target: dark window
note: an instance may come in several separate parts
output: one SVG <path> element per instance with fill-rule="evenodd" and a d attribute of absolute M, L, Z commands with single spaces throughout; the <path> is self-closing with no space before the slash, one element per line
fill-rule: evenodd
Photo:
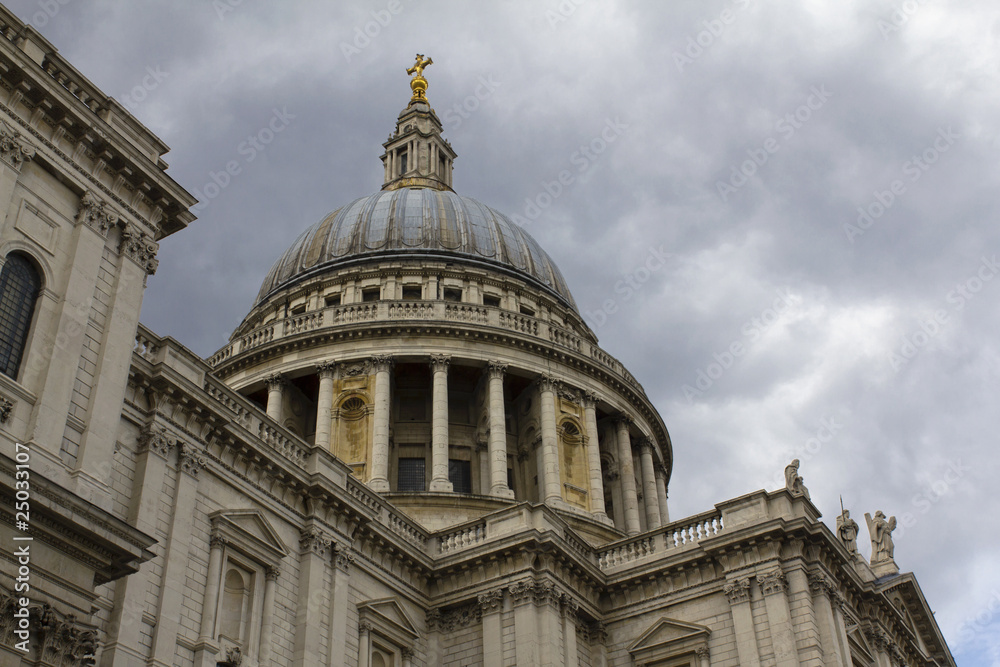
<path fill-rule="evenodd" d="M 402 421 L 426 421 L 426 401 L 423 395 L 417 394 L 413 395 L 401 394 L 399 397 L 399 419 Z"/>
<path fill-rule="evenodd" d="M 501 299 L 499 297 L 483 294 L 483 305 L 491 307 L 500 307 L 501 303 Z"/>
<path fill-rule="evenodd" d="M 341 303 L 341 293 L 332 294 L 325 297 L 325 304 L 327 307 L 334 306 L 339 306 Z"/>
<path fill-rule="evenodd" d="M 407 162 L 408 154 L 405 150 L 400 153 L 400 175 L 404 175 L 407 171 Z"/>
<path fill-rule="evenodd" d="M 362 300 L 365 302 L 372 302 L 380 300 L 380 288 L 375 288 L 369 288 L 362 290 Z"/>
<path fill-rule="evenodd" d="M 472 493 L 471 466 L 471 461 L 449 459 L 449 479 L 453 486 L 453 491 L 459 493 Z"/>
<path fill-rule="evenodd" d="M 398 458 L 397 492 L 421 492 L 425 490 L 425 471 L 426 463 L 424 458 Z"/>
<path fill-rule="evenodd" d="M 444 288 L 443 292 L 443 296 L 444 300 L 458 302 L 462 301 L 462 290 L 457 288 Z"/>
<path fill-rule="evenodd" d="M 507 485 L 509 489 L 514 489 L 514 472 L 512 468 L 507 468 Z"/>
<path fill-rule="evenodd" d="M 306 304 L 301 304 L 291 309 L 291 314 L 293 316 L 305 313 L 306 309 Z"/>
<path fill-rule="evenodd" d="M 413 286 L 403 286 L 402 293 L 403 300 L 418 300 L 422 298 L 422 288 L 418 285 Z"/>
<path fill-rule="evenodd" d="M 535 311 L 529 307 L 525 306 L 521 305 L 523 306 L 520 306 L 520 313 L 526 315 L 530 316 L 534 316 L 535 315 Z"/>
<path fill-rule="evenodd" d="M 11 253 L 7 258 L 0 273 L 0 371 L 16 380 L 41 282 L 39 275 L 30 262 L 22 255 Z"/>

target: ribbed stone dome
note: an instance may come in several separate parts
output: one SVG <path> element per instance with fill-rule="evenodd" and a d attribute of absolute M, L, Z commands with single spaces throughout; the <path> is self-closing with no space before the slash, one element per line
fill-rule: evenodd
<path fill-rule="evenodd" d="M 461 197 L 450 191 L 421 188 L 398 188 L 364 197 L 336 210 L 305 231 L 272 267 L 262 285 L 258 298 L 258 304 L 276 290 L 327 270 L 357 263 L 392 257 L 454 259 L 465 262 L 479 263 L 513 273 L 548 291 L 576 311 L 575 303 L 559 269 L 533 238 L 503 214 L 469 197 Z"/>

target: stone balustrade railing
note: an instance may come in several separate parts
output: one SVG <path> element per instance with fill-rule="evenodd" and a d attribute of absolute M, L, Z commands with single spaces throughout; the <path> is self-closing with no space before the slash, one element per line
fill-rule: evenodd
<path fill-rule="evenodd" d="M 284 337 L 297 335 L 324 328 L 376 321 L 453 321 L 490 326 L 540 338 L 589 358 L 597 364 L 610 370 L 643 395 L 643 390 L 632 374 L 616 359 L 591 342 L 571 331 L 548 321 L 494 307 L 441 301 L 385 301 L 335 306 L 290 317 L 258 326 L 214 354 L 207 362 L 214 368 L 235 356 Z"/>
<path fill-rule="evenodd" d="M 480 521 L 473 524 L 464 526 L 457 530 L 444 534 L 439 537 L 439 550 L 442 555 L 477 545 L 486 541 L 487 534 L 485 521 Z"/>
<path fill-rule="evenodd" d="M 670 550 L 689 547 L 704 539 L 717 535 L 723 531 L 722 514 L 717 510 L 712 510 L 701 514 L 674 522 L 655 530 L 625 540 L 619 541 L 598 549 L 596 553 L 599 567 L 604 570 L 614 569 L 653 556 L 659 556 Z"/>

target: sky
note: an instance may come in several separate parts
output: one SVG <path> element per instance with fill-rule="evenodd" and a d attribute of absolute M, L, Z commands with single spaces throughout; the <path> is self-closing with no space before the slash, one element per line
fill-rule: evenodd
<path fill-rule="evenodd" d="M 757 489 L 781 487 L 783 466 L 796 457 L 811 497 L 832 527 L 842 501 L 862 526 L 859 548 L 870 554 L 863 514 L 880 510 L 897 517 L 895 558 L 902 571 L 914 571 L 960 666 L 1000 665 L 1000 507 L 996 409 L 1000 401 L 1000 236 L 998 190 L 1000 146 L 1000 5 L 987 1 L 873 0 L 712 0 L 646 1 L 558 0 L 310 2 L 243 0 L 28 0 L 6 3 L 21 19 L 31 23 L 80 71 L 170 145 L 168 174 L 201 199 L 193 225 L 161 243 L 159 271 L 149 281 L 141 320 L 159 334 L 172 336 L 205 358 L 221 347 L 249 309 L 269 267 L 302 231 L 341 205 L 380 189 L 382 145 L 410 96 L 406 71 L 418 52 L 431 57 L 428 95 L 456 152 L 455 189 L 517 218 L 559 265 L 582 313 L 606 349 L 632 370 L 663 417 L 674 443 L 671 516 L 677 520 Z M 239 173 L 222 175 L 233 160 Z"/>

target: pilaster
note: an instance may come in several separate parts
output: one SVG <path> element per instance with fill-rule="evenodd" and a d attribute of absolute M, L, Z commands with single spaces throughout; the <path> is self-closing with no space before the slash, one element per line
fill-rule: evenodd
<path fill-rule="evenodd" d="M 736 639 L 740 667 L 760 667 L 760 657 L 755 634 L 753 617 L 751 610 L 751 580 L 748 576 L 731 579 L 725 586 L 724 591 L 730 603 Z"/>
<path fill-rule="evenodd" d="M 798 654 L 787 596 L 788 583 L 785 573 L 777 568 L 756 577 L 764 599 L 775 655 L 776 667 L 799 667 Z"/>

